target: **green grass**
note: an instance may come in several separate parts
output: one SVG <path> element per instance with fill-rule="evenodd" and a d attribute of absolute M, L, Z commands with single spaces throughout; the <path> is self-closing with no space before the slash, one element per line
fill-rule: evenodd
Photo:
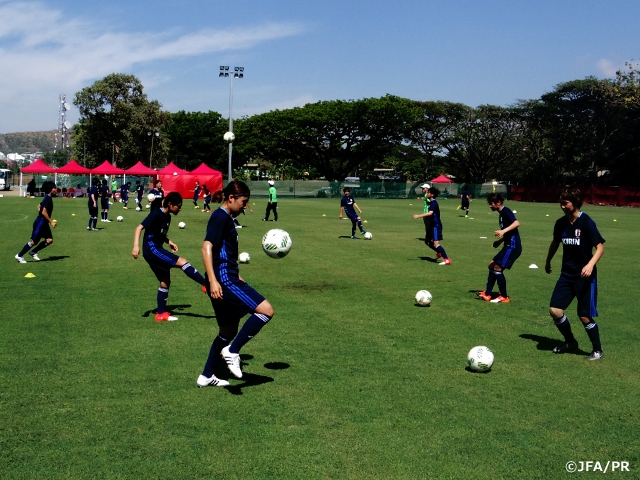
<path fill-rule="evenodd" d="M 197 285 L 176 269 L 169 299 L 179 322 L 158 324 L 153 319 L 157 281 L 144 261 L 131 258 L 133 230 L 145 215 L 113 205 L 111 217 L 124 215 L 124 223 L 99 224 L 100 232 L 86 232 L 86 200 L 56 199 L 54 216 L 59 222 L 53 245 L 42 252 L 40 263 L 18 264 L 13 258 L 30 235 L 37 199 L 0 198 L 2 319 L 0 329 L 0 470 L 2 478 L 226 478 L 230 479 L 307 478 L 407 479 L 422 478 L 565 478 L 567 461 L 629 461 L 632 467 L 626 478 L 640 477 L 640 377 L 636 363 L 640 241 L 640 213 L 636 210 L 586 206 L 608 243 L 599 267 L 599 320 L 605 355 L 601 362 L 588 362 L 590 344 L 572 306 L 567 310 L 583 354 L 553 355 L 550 350 L 561 339 L 548 314 L 548 302 L 559 271 L 561 252 L 556 257 L 552 276 L 542 270 L 554 222 L 562 213 L 556 204 L 509 203 L 522 223 L 523 253 L 507 276 L 512 303 L 498 306 L 477 300 L 471 291 L 484 288 L 488 263 L 496 252 L 490 245 L 498 220 L 483 201 L 472 202 L 471 220 L 460 217 L 454 200 L 442 200 L 445 246 L 453 265 L 443 268 L 425 259 L 434 257 L 422 242 L 424 224 L 410 215 L 421 211 L 421 201 L 357 199 L 374 240 L 349 240 L 350 222 L 338 220 L 339 203 L 334 200 L 284 200 L 279 203 L 280 222 L 261 223 L 265 200 L 256 199 L 255 214 L 241 215 L 240 250 L 250 252 L 252 260 L 240 270 L 246 280 L 269 299 L 277 312 L 272 322 L 243 349 L 244 380 L 231 379 L 232 387 L 199 389 L 194 386 L 218 328 L 209 302 Z M 192 209 L 188 200 L 169 234 L 183 255 L 202 271 L 200 249 L 208 216 Z M 275 226 L 288 230 L 294 240 L 292 252 L 282 260 L 270 259 L 260 251 L 262 233 Z M 492 372 L 478 375 L 465 370 L 466 352 L 475 345 L 488 345 L 497 356 Z M 415 307 L 413 296 L 421 288 L 434 294 L 430 308 Z M 186 221 L 187 229 L 177 230 L 177 221 Z M 218 374 L 228 379 L 225 367 Z"/>

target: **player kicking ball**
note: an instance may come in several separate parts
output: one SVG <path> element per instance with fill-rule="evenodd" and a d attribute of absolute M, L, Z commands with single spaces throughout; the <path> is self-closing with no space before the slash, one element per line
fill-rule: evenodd
<path fill-rule="evenodd" d="M 160 283 L 157 296 L 157 313 L 154 319 L 158 322 L 179 320 L 166 310 L 169 289 L 171 284 L 170 273 L 171 268 L 179 268 L 190 278 L 202 285 L 206 283 L 204 278 L 186 259 L 175 254 L 178 250 L 178 246 L 167 237 L 172 215 L 177 215 L 182 207 L 182 196 L 176 192 L 171 192 L 163 199 L 162 208 L 153 208 L 150 213 L 135 230 L 134 237 L 134 245 L 132 251 L 133 258 L 138 259 L 140 252 L 139 241 L 141 233 L 144 229 L 143 246 L 142 250 L 143 256 Z M 171 252 L 162 247 L 166 242 L 170 246 Z"/>
<path fill-rule="evenodd" d="M 485 291 L 478 292 L 478 296 L 484 300 L 494 303 L 509 303 L 510 299 L 507 293 L 506 279 L 504 275 L 504 270 L 510 269 L 521 254 L 522 250 L 521 241 L 518 229 L 520 224 L 511 210 L 507 207 L 503 205 L 504 199 L 500 194 L 492 193 L 487 196 L 487 201 L 491 210 L 499 212 L 499 221 L 500 229 L 495 231 L 495 236 L 499 238 L 493 244 L 494 249 L 502 244 L 503 246 L 501 250 L 493 259 L 488 266 L 489 272 Z M 493 291 L 493 287 L 497 281 L 499 289 L 499 296 L 492 300 Z"/>
<path fill-rule="evenodd" d="M 589 360 L 600 360 L 603 356 L 598 324 L 592 319 L 597 316 L 597 272 L 596 265 L 604 253 L 604 241 L 593 220 L 586 214 L 580 211 L 582 204 L 582 195 L 578 188 L 567 188 L 562 191 L 560 198 L 560 206 L 564 214 L 555 224 L 552 241 L 550 245 L 545 267 L 546 274 L 552 272 L 551 262 L 560 245 L 563 244 L 563 251 L 561 273 L 551 297 L 549 312 L 556 326 L 564 338 L 564 343 L 554 348 L 553 353 L 560 354 L 577 350 L 579 344 L 573 335 L 569 321 L 564 312 L 575 297 L 578 301 L 577 312 L 593 347 Z"/>

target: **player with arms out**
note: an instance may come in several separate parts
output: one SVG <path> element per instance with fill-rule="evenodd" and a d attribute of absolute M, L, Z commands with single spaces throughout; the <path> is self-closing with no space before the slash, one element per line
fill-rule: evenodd
<path fill-rule="evenodd" d="M 53 211 L 53 204 L 52 195 L 57 194 L 57 188 L 54 182 L 50 181 L 45 181 L 41 190 L 46 194 L 38 207 L 38 215 L 33 224 L 32 234 L 30 240 L 26 243 L 22 249 L 14 258 L 20 263 L 27 263 L 23 256 L 33 248 L 30 254 L 35 261 L 39 261 L 38 252 L 51 245 L 53 241 L 51 227 L 55 228 L 56 224 L 51 218 Z M 37 244 L 40 239 L 43 240 Z"/>
<path fill-rule="evenodd" d="M 194 190 L 190 190 L 194 193 L 193 197 L 194 209 L 199 209 L 198 203 L 197 202 L 201 192 L 201 188 L 198 181 L 196 181 Z"/>
<path fill-rule="evenodd" d="M 139 238 L 144 229 L 142 254 L 160 283 L 157 296 L 157 313 L 154 319 L 159 322 L 166 321 L 174 321 L 179 319 L 166 310 L 166 306 L 171 283 L 170 272 L 171 268 L 179 268 L 189 277 L 201 285 L 205 285 L 205 279 L 186 259 L 177 255 L 178 246 L 170 240 L 167 236 L 171 221 L 171 215 L 176 215 L 180 212 L 183 200 L 180 194 L 176 192 L 171 192 L 163 200 L 162 208 L 153 208 L 149 214 L 136 229 L 134 235 L 134 243 L 132 251 L 133 258 L 137 259 L 140 253 Z M 166 242 L 170 246 L 171 252 L 162 247 Z"/>
<path fill-rule="evenodd" d="M 428 211 L 422 214 L 415 214 L 411 217 L 415 219 L 422 218 L 427 218 L 431 221 L 428 224 L 425 220 L 425 244 L 430 248 L 436 252 L 436 258 L 442 257 L 443 261 L 438 264 L 441 266 L 446 265 L 450 265 L 451 261 L 446 252 L 439 242 L 443 239 L 442 230 L 442 224 L 440 218 L 440 212 L 438 203 L 436 199 L 439 194 L 438 188 L 432 187 L 428 188 L 422 187 L 425 191 L 425 195 L 428 199 Z"/>
<path fill-rule="evenodd" d="M 348 187 L 344 187 L 343 192 L 343 196 L 341 199 L 339 218 L 343 219 L 343 211 L 352 223 L 352 228 L 351 239 L 356 239 L 356 225 L 358 226 L 361 236 L 365 234 L 367 230 L 364 230 L 361 217 L 355 212 L 356 208 L 361 215 L 363 213 L 351 195 L 351 189 Z"/>
<path fill-rule="evenodd" d="M 206 270 L 207 288 L 219 327 L 219 333 L 212 343 L 209 354 L 202 373 L 197 380 L 198 387 L 217 386 L 227 386 L 228 382 L 217 378 L 214 373 L 221 356 L 231 372 L 236 378 L 242 378 L 240 350 L 250 340 L 255 337 L 274 315 L 273 307 L 264 297 L 245 282 L 238 272 L 238 234 L 234 225 L 233 218 L 241 213 L 247 206 L 251 192 L 245 183 L 238 181 L 231 181 L 222 191 L 214 193 L 214 202 L 223 194 L 222 205 L 212 213 L 208 222 L 206 235 L 202 248 L 202 255 Z M 247 314 L 250 315 L 238 333 L 239 321 Z"/>
<path fill-rule="evenodd" d="M 495 236 L 499 238 L 493 244 L 494 249 L 503 244 L 502 249 L 493 259 L 488 266 L 489 272 L 485 291 L 478 292 L 478 296 L 484 300 L 494 303 L 509 303 L 510 299 L 507 293 L 506 280 L 504 274 L 504 270 L 511 268 L 522 252 L 522 246 L 518 228 L 520 224 L 511 210 L 507 207 L 503 205 L 504 199 L 500 194 L 492 193 L 487 196 L 487 201 L 491 210 L 499 212 L 499 221 L 500 229 L 495 231 Z M 497 281 L 499 289 L 499 296 L 492 300 L 493 288 Z"/>
<path fill-rule="evenodd" d="M 599 360 L 603 355 L 598 326 L 593 319 L 598 316 L 597 309 L 597 272 L 596 265 L 604 253 L 604 240 L 600 234 L 594 221 L 580 209 L 582 205 L 582 196 L 579 188 L 565 188 L 560 195 L 560 206 L 565 215 L 555 222 L 553 235 L 545 265 L 545 270 L 549 275 L 552 271 L 551 262 L 560 245 L 563 244 L 563 251 L 561 273 L 551 297 L 549 312 L 556 326 L 564 338 L 564 343 L 554 348 L 553 353 L 560 354 L 578 349 L 578 343 L 573 335 L 570 324 L 564 312 L 574 298 L 578 298 L 577 312 L 593 347 L 589 360 Z"/>

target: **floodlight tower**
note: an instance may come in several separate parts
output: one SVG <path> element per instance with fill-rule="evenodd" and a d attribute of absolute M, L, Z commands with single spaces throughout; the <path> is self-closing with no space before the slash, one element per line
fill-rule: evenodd
<path fill-rule="evenodd" d="M 228 141 L 229 147 L 228 174 L 228 183 L 232 180 L 233 173 L 232 170 L 232 145 L 235 138 L 233 134 L 233 120 L 232 116 L 233 96 L 233 78 L 244 78 L 244 67 L 233 67 L 233 71 L 230 71 L 230 66 L 220 66 L 220 70 L 219 77 L 228 77 L 230 81 L 229 108 L 229 131 L 224 135 L 224 139 Z"/>
<path fill-rule="evenodd" d="M 56 142 L 55 143 L 54 154 L 57 150 L 59 144 L 62 151 L 69 148 L 68 130 L 71 128 L 71 124 L 66 118 L 66 112 L 70 111 L 71 105 L 67 103 L 66 94 L 59 94 L 59 105 L 58 126 L 55 138 Z"/>

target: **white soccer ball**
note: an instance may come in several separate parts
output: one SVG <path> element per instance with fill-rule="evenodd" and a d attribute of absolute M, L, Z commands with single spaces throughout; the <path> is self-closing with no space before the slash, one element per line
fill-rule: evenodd
<path fill-rule="evenodd" d="M 429 306 L 432 300 L 432 295 L 426 290 L 421 290 L 416 293 L 415 298 L 416 303 L 421 306 Z"/>
<path fill-rule="evenodd" d="M 245 252 L 243 252 L 238 255 L 238 259 L 239 263 L 241 263 L 246 264 L 250 262 L 250 257 L 249 253 Z"/>
<path fill-rule="evenodd" d="M 371 240 L 372 238 L 372 233 L 370 232 L 366 232 L 364 235 L 364 239 L 367 240 Z"/>
<path fill-rule="evenodd" d="M 183 222 L 179 222 L 178 226 L 180 229 L 184 229 L 186 226 L 187 225 Z"/>
<path fill-rule="evenodd" d="M 286 231 L 279 229 L 271 229 L 263 236 L 262 243 L 262 248 L 267 255 L 273 258 L 282 258 L 288 254 L 292 245 L 292 239 Z"/>
<path fill-rule="evenodd" d="M 154 201 L 156 197 L 155 198 L 155 194 L 151 193 L 149 193 L 147 197 L 147 198 L 149 202 L 153 202 Z"/>
<path fill-rule="evenodd" d="M 145 208 L 148 209 L 150 209 L 151 205 L 149 204 L 147 204 Z"/>
<path fill-rule="evenodd" d="M 484 346 L 476 346 L 469 351 L 467 358 L 467 364 L 471 370 L 479 372 L 483 372 L 488 371 L 491 369 L 494 359 L 494 354 L 488 347 Z"/>
<path fill-rule="evenodd" d="M 223 137 L 224 140 L 229 143 L 233 142 L 235 140 L 235 136 L 233 132 L 226 132 Z"/>
<path fill-rule="evenodd" d="M 124 218 L 122 217 L 124 216 L 119 216 L 115 219 L 119 222 L 122 222 Z"/>

